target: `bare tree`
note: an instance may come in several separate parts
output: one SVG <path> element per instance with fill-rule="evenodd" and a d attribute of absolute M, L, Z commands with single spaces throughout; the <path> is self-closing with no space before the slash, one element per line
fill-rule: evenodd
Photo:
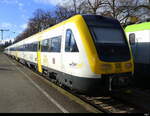
<path fill-rule="evenodd" d="M 76 14 L 87 14 L 88 10 L 87 5 L 86 7 L 87 3 L 86 0 L 70 0 L 68 4 L 67 3 L 65 4 L 60 4 L 62 5 L 58 4 L 56 7 L 56 9 L 55 13 L 57 18 L 57 22 L 63 21 L 64 20 Z"/>
<path fill-rule="evenodd" d="M 145 16 L 150 17 L 150 0 L 106 0 L 69 0 L 71 1 L 63 0 L 67 2 L 63 4 L 59 4 L 56 6 L 56 10 L 54 11 L 55 17 L 51 15 L 51 12 L 49 11 L 45 11 L 41 9 L 37 9 L 34 13 L 32 18 L 29 20 L 27 28 L 19 35 L 16 38 L 15 42 L 21 40 L 45 29 L 72 16 L 76 14 L 96 14 L 105 16 L 115 18 L 120 21 L 123 25 L 127 25 L 130 21 L 130 18 L 133 17 L 138 20 L 135 20 L 134 23 L 137 21 L 145 18 Z"/>
<path fill-rule="evenodd" d="M 62 21 L 74 15 L 75 13 L 73 10 L 66 7 L 61 6 L 57 5 L 56 11 L 55 11 L 57 23 Z"/>
<path fill-rule="evenodd" d="M 103 6 L 105 3 L 106 5 L 105 0 L 87 0 L 87 6 L 89 9 L 90 13 L 95 14 L 97 14 L 97 12 L 102 6 L 103 8 Z"/>
<path fill-rule="evenodd" d="M 37 9 L 34 13 L 34 14 L 33 18 L 30 19 L 28 25 L 29 27 L 31 25 L 33 28 L 37 30 L 37 32 L 38 32 L 47 28 L 55 24 L 56 24 L 54 17 L 52 17 L 51 12 L 42 10 L 41 9 Z"/>
<path fill-rule="evenodd" d="M 105 8 L 104 6 L 105 10 L 102 13 L 102 15 L 107 16 L 114 18 L 118 20 L 124 25 L 126 25 L 127 24 L 130 17 L 137 17 L 138 20 L 139 16 L 143 15 L 142 14 L 141 12 L 138 12 L 138 8 L 142 6 L 141 5 L 140 3 L 142 3 L 138 0 L 105 0 Z"/>

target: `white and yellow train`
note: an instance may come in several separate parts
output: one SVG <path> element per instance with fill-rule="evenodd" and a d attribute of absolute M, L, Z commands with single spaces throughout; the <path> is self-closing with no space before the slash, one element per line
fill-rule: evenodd
<path fill-rule="evenodd" d="M 31 67 L 36 69 L 42 73 L 48 73 L 50 78 L 52 78 L 56 80 L 60 83 L 69 87 L 77 90 L 86 92 L 96 90 L 111 90 L 114 85 L 121 82 L 125 82 L 127 78 L 132 76 L 134 68 L 133 65 L 133 60 L 130 47 L 125 35 L 124 31 L 120 24 L 117 20 L 104 17 L 96 15 L 77 15 L 72 17 L 67 20 L 60 23 L 43 31 L 25 39 L 15 44 L 10 46 L 5 49 L 5 53 L 15 58 L 21 62 Z"/>

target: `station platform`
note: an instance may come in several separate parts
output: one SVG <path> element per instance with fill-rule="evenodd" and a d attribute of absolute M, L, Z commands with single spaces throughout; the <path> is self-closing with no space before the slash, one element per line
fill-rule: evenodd
<path fill-rule="evenodd" d="M 98 111 L 93 107 L 74 96 L 73 96 L 66 91 L 56 86 L 50 82 L 34 72 L 2 53 L 0 53 L 0 113 L 98 113 Z"/>

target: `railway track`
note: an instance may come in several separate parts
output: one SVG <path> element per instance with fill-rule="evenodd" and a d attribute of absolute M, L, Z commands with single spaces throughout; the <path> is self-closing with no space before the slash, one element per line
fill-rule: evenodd
<path fill-rule="evenodd" d="M 117 98 L 112 96 L 113 95 L 102 96 L 104 95 L 95 96 L 91 96 L 79 93 L 78 94 L 75 90 L 75 92 L 63 86 L 61 86 L 62 88 L 66 90 L 70 93 L 74 95 L 82 100 L 87 103 L 93 106 L 99 110 L 105 113 L 141 113 L 145 111 L 141 110 L 140 109 L 135 107 L 135 106 L 128 103 L 122 100 L 118 99 Z M 48 77 L 44 76 L 44 78 L 50 81 L 51 81 Z M 54 81 L 52 82 L 56 84 L 55 85 L 59 86 L 57 82 Z"/>
<path fill-rule="evenodd" d="M 75 91 L 70 90 L 70 89 L 65 87 L 61 85 L 61 88 L 65 89 L 67 91 L 75 96 L 79 98 L 85 102 L 93 106 L 99 110 L 105 113 L 142 113 L 143 111 L 137 108 L 133 105 L 130 105 L 130 104 L 123 101 L 119 99 L 119 101 L 117 98 L 110 96 L 112 95 L 102 96 L 103 95 L 95 96 L 87 95 L 79 93 L 78 93 Z M 47 80 L 53 82 L 55 85 L 60 87 L 59 83 L 58 83 L 55 81 L 53 81 L 45 75 L 43 75 L 39 74 Z"/>
<path fill-rule="evenodd" d="M 123 99 L 117 94 L 115 95 L 111 94 L 106 96 L 101 95 L 97 96 L 85 95 L 74 92 L 67 88 L 63 86 L 61 86 L 62 88 L 66 90 L 70 93 L 84 101 L 89 104 L 93 106 L 99 110 L 105 113 L 143 113 L 147 111 L 148 112 L 147 110 L 140 108 L 142 107 L 137 107 L 138 105 L 130 103 L 128 100 L 128 102 L 124 99 Z M 55 85 L 60 86 L 56 81 L 52 80 L 46 75 L 41 75 L 39 72 L 38 74 L 43 77 L 47 80 L 53 82 Z M 38 73 L 34 70 L 32 70 L 32 71 Z M 16 62 L 19 64 L 21 63 Z M 118 95 L 118 98 L 117 96 Z"/>
<path fill-rule="evenodd" d="M 142 109 L 143 112 L 150 112 L 150 94 L 149 92 L 150 90 L 143 90 L 136 88 L 131 88 L 129 93 L 122 92 L 115 94 L 113 94 L 113 97 L 117 99 L 132 105 L 137 107 L 138 109 Z"/>
<path fill-rule="evenodd" d="M 83 100 L 87 102 L 95 107 L 100 110 L 106 113 L 139 113 L 143 112 L 137 109 L 138 108 L 132 107 L 132 106 L 121 101 L 113 98 L 114 97 L 108 96 L 103 96 L 95 97 L 91 97 L 83 95 L 78 96 Z"/>

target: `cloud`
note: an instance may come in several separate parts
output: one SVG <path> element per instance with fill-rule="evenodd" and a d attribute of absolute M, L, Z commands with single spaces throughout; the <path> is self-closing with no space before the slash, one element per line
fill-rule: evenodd
<path fill-rule="evenodd" d="M 21 1 L 17 0 L 15 2 L 15 4 L 18 6 L 19 10 L 23 11 L 21 12 L 26 12 L 25 8 L 24 10 L 24 5 Z"/>
<path fill-rule="evenodd" d="M 24 12 L 25 12 L 25 11 L 24 7 L 23 9 L 24 5 L 21 1 L 22 0 L 0 0 L 0 4 L 14 5 L 18 5 L 17 6 L 19 9 L 20 10 Z"/>
<path fill-rule="evenodd" d="M 13 25 L 12 24 L 7 22 L 4 22 L 0 24 L 0 27 L 3 28 L 11 28 Z"/>
<path fill-rule="evenodd" d="M 13 1 L 10 0 L 0 0 L 0 3 L 11 4 L 15 1 L 11 0 Z"/>
<path fill-rule="evenodd" d="M 26 29 L 27 28 L 27 24 L 24 24 L 20 26 L 22 29 Z"/>
<path fill-rule="evenodd" d="M 7 4 L 14 4 L 18 2 L 18 0 L 0 0 L 0 3 Z"/>
<path fill-rule="evenodd" d="M 60 4 L 65 2 L 67 0 L 35 0 L 33 1 L 37 3 L 48 4 L 55 5 Z"/>
<path fill-rule="evenodd" d="M 20 10 L 25 10 L 23 8 L 24 4 L 23 3 L 19 3 L 16 5 L 18 5 Z"/>
<path fill-rule="evenodd" d="M 13 29 L 17 28 L 17 25 L 7 22 L 4 22 L 0 24 L 0 28 L 7 29 Z"/>

